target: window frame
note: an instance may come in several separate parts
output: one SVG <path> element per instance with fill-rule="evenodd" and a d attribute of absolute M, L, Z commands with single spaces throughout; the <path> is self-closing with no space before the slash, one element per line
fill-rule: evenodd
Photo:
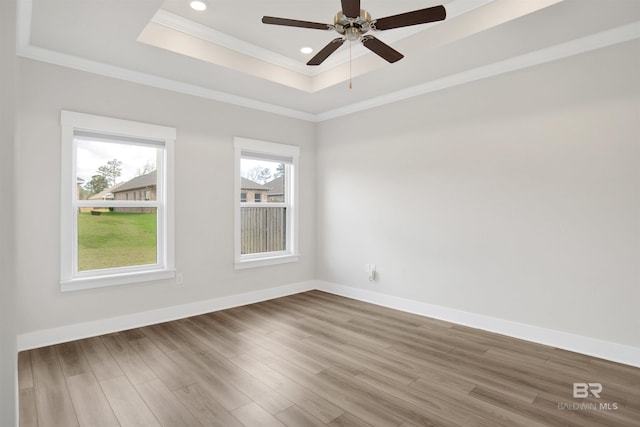
<path fill-rule="evenodd" d="M 175 278 L 174 221 L 174 154 L 176 134 L 175 128 L 145 123 L 62 110 L 61 115 L 61 251 L 60 288 L 62 292 L 96 288 Z M 157 201 L 137 200 L 101 200 L 91 201 L 77 200 L 77 154 L 76 131 L 86 131 L 121 140 L 132 139 L 155 141 L 159 148 L 163 147 L 157 166 Z M 157 216 L 157 264 L 78 271 L 78 209 L 89 204 L 93 207 L 138 207 L 143 206 L 156 208 Z"/>
<path fill-rule="evenodd" d="M 235 229 L 234 258 L 235 269 L 241 269 L 295 262 L 299 261 L 299 211 L 298 204 L 299 160 L 300 148 L 297 146 L 239 137 L 234 137 L 235 165 L 234 196 L 235 218 L 234 231 Z M 266 161 L 274 161 L 269 156 L 287 157 L 291 159 L 291 163 L 285 165 L 285 181 L 284 185 L 286 197 L 284 202 L 241 202 L 241 161 L 243 157 L 243 152 L 250 152 L 255 155 L 263 154 Z M 241 207 L 286 207 L 286 238 L 284 251 L 279 251 L 250 254 L 241 254 Z"/>

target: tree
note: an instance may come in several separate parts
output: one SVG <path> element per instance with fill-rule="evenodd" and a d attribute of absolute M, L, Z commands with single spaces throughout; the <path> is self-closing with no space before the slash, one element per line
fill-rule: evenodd
<path fill-rule="evenodd" d="M 261 166 L 256 166 L 248 170 L 246 174 L 245 178 L 258 183 L 263 184 L 271 180 L 272 175 L 269 168 L 265 168 Z"/>
<path fill-rule="evenodd" d="M 89 190 L 85 188 L 80 186 L 79 188 L 78 186 L 78 200 L 86 200 L 94 194 Z"/>
<path fill-rule="evenodd" d="M 93 175 L 88 183 L 86 183 L 84 187 L 94 195 L 110 187 L 108 179 L 103 175 Z"/>
<path fill-rule="evenodd" d="M 281 163 L 277 166 L 276 171 L 274 175 L 274 178 L 278 178 L 284 175 L 285 171 L 285 165 Z"/>
<path fill-rule="evenodd" d="M 137 176 L 145 175 L 152 172 L 156 170 L 156 166 L 154 162 L 150 160 L 147 160 L 146 164 L 140 169 L 137 170 Z"/>
<path fill-rule="evenodd" d="M 122 162 L 116 159 L 114 159 L 107 162 L 107 165 L 101 166 L 98 169 L 98 173 L 99 173 L 106 178 L 108 183 L 108 187 L 114 186 L 118 177 L 121 176 L 122 168 Z"/>

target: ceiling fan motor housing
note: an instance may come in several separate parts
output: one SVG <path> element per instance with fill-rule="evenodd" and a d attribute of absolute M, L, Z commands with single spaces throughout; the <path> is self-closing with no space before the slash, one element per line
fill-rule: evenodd
<path fill-rule="evenodd" d="M 365 10 L 361 9 L 358 17 L 354 18 L 348 17 L 341 11 L 337 13 L 334 19 L 334 29 L 340 34 L 345 36 L 348 41 L 357 41 L 360 37 L 371 29 L 371 15 Z"/>

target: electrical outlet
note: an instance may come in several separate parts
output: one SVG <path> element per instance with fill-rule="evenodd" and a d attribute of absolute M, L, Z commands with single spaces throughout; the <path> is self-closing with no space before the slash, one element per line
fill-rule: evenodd
<path fill-rule="evenodd" d="M 368 275 L 368 278 L 370 282 L 374 282 L 376 278 L 376 265 L 374 264 L 365 264 L 365 271 Z"/>
<path fill-rule="evenodd" d="M 175 281 L 176 279 L 176 285 L 180 286 L 184 285 L 183 276 L 183 274 L 181 273 L 177 273 L 176 276 Z"/>

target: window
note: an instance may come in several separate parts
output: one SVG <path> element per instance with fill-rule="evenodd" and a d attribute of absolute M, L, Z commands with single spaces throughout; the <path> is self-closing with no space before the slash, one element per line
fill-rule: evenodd
<path fill-rule="evenodd" d="M 176 129 L 167 127 L 66 111 L 61 112 L 62 135 L 61 290 L 67 291 L 171 278 L 175 276 L 174 264 L 173 197 L 173 154 Z"/>
<path fill-rule="evenodd" d="M 297 176 L 299 148 L 294 146 L 235 137 L 236 164 L 235 195 L 236 195 L 235 260 L 236 268 L 243 268 L 297 261 L 299 257 L 298 248 Z"/>

